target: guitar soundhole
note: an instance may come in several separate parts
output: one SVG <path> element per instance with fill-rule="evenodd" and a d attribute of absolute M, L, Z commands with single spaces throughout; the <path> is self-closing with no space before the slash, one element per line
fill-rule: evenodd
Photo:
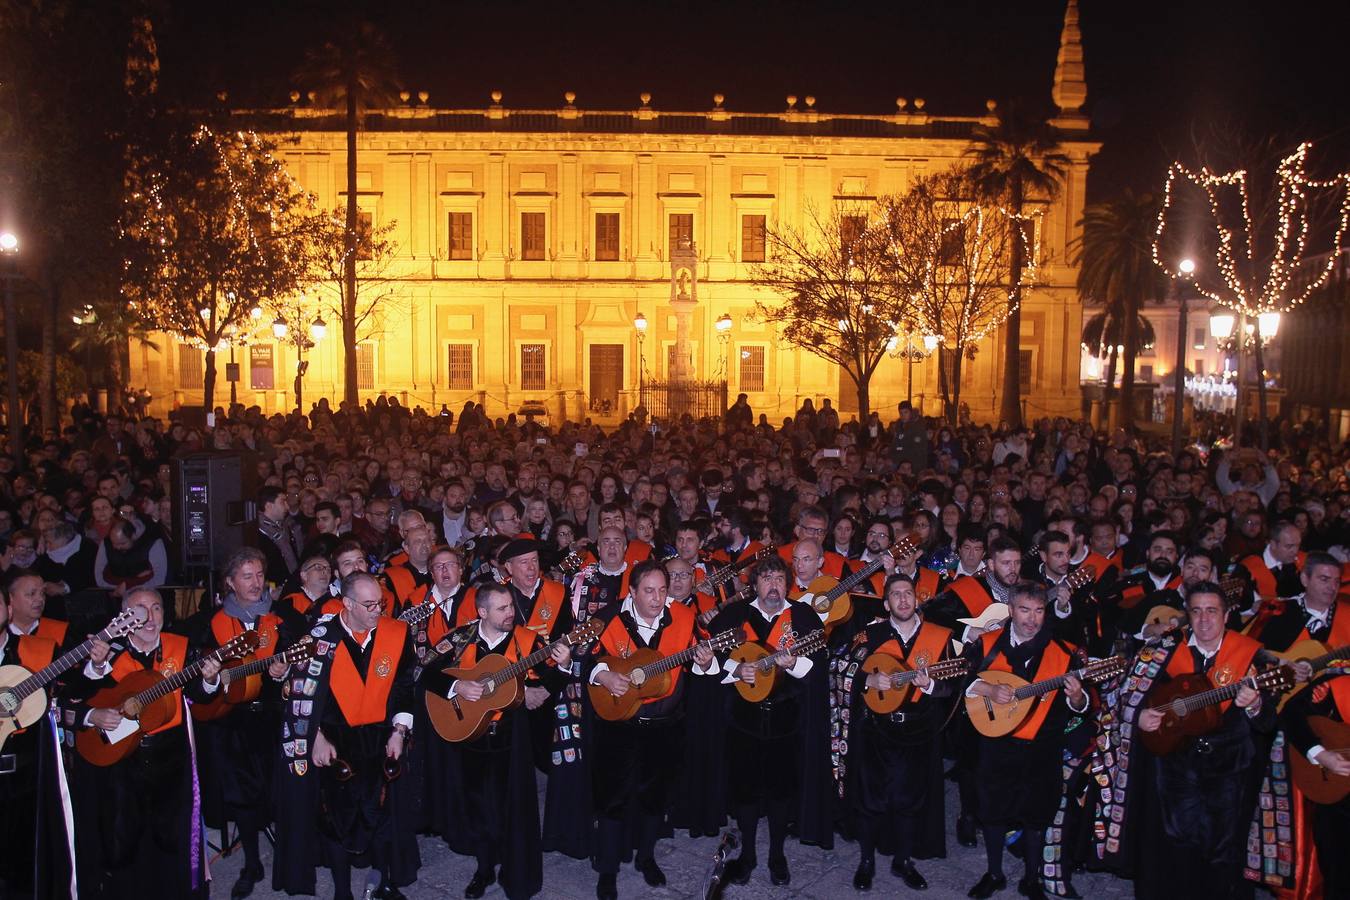
<path fill-rule="evenodd" d="M 647 676 L 644 670 L 640 668 L 636 668 L 630 674 L 630 683 L 635 686 L 640 686 L 644 684 Z"/>
<path fill-rule="evenodd" d="M 11 715 L 16 714 L 20 706 L 20 703 L 14 691 L 6 690 L 0 693 L 0 710 L 7 714 Z"/>

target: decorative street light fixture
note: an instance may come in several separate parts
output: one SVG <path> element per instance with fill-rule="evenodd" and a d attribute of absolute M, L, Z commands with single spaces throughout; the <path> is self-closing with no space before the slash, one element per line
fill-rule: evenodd
<path fill-rule="evenodd" d="M 919 345 L 914 343 L 914 332 L 907 330 L 903 332 L 903 344 L 899 330 L 887 341 L 887 353 L 893 358 L 906 360 L 907 366 L 907 401 L 912 403 L 912 376 L 914 363 L 925 360 L 932 355 L 942 341 L 940 336 L 933 334 L 924 334 Z"/>
<path fill-rule="evenodd" d="M 18 471 L 23 469 L 25 461 L 25 448 L 24 422 L 19 406 L 17 354 L 18 356 L 18 327 L 13 290 L 13 281 L 18 277 L 15 271 L 20 242 L 15 234 L 6 231 L 0 234 L 0 258 L 4 262 L 0 274 L 5 283 L 4 302 L 4 317 L 6 337 L 6 361 L 8 414 L 7 419 L 11 449 Z"/>
<path fill-rule="evenodd" d="M 641 405 L 641 394 L 643 386 L 645 366 L 644 341 L 648 325 L 648 321 L 642 312 L 638 312 L 633 321 L 639 348 L 639 368 L 638 375 L 639 401 Z"/>
<path fill-rule="evenodd" d="M 279 311 L 271 326 L 273 334 L 278 340 L 286 340 L 296 348 L 297 364 L 294 388 L 296 407 L 303 413 L 303 377 L 307 372 L 309 364 L 304 357 L 306 351 L 314 348 L 326 335 L 327 325 L 320 315 L 316 316 L 306 329 L 303 325 L 300 304 L 296 301 L 289 310 Z"/>
<path fill-rule="evenodd" d="M 714 323 L 717 339 L 720 345 L 720 353 L 719 374 L 724 379 L 729 379 L 728 364 L 728 349 L 731 336 L 730 332 L 734 323 L 729 313 L 723 313 Z"/>

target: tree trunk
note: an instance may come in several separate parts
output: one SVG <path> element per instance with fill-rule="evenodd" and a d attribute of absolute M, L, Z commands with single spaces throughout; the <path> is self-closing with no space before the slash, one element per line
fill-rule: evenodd
<path fill-rule="evenodd" d="M 60 423 L 57 408 L 56 371 L 56 345 L 60 297 L 60 286 L 53 278 L 43 313 L 41 328 L 41 362 L 39 384 L 39 392 L 42 423 L 43 430 L 54 430 L 60 433 Z"/>
<path fill-rule="evenodd" d="M 1134 425 L 1134 388 L 1137 348 L 1139 336 L 1138 321 L 1138 297 L 1127 297 L 1124 304 L 1126 320 L 1123 324 L 1123 335 L 1122 342 L 1124 348 L 1120 398 L 1121 408 L 1119 422 L 1121 427 L 1129 431 Z M 1184 335 L 1179 335 L 1179 340 L 1184 339 Z"/>
<path fill-rule="evenodd" d="M 1258 390 L 1258 400 L 1259 408 L 1258 413 L 1260 448 L 1264 455 L 1269 449 L 1269 420 L 1267 410 L 1267 394 L 1266 381 L 1264 373 L 1264 351 L 1262 345 L 1262 338 L 1260 330 L 1259 317 L 1252 317 L 1255 324 L 1253 336 L 1256 375 Z"/>
<path fill-rule="evenodd" d="M 950 423 L 955 423 L 957 407 L 951 396 L 950 381 L 946 359 L 947 354 L 944 348 L 938 348 L 938 363 L 939 385 L 943 403 L 944 417 Z"/>
<path fill-rule="evenodd" d="M 1021 280 L 1024 265 L 1023 248 L 1024 221 L 1015 217 L 1010 235 L 1012 245 L 1010 254 L 1009 287 L 1009 314 L 1005 324 L 1005 351 L 1003 385 L 1003 392 L 1000 409 L 1000 419 L 1003 424 L 1015 428 L 1021 426 L 1020 385 L 1020 358 Z M 1010 204 L 1012 215 L 1021 217 L 1023 203 L 1023 190 L 1019 179 L 1013 179 L 1010 191 Z"/>
<path fill-rule="evenodd" d="M 949 424 L 956 426 L 960 400 L 961 379 L 962 371 L 962 359 L 965 349 L 963 345 L 957 347 L 953 354 L 951 383 L 952 401 L 947 418 Z"/>
<path fill-rule="evenodd" d="M 356 342 L 356 274 L 359 215 L 357 191 L 357 133 L 358 127 L 357 104 L 357 83 L 352 70 L 346 87 L 347 165 L 347 199 L 342 296 L 342 334 L 344 346 L 344 384 L 343 399 L 354 408 L 359 404 L 359 396 Z"/>
<path fill-rule="evenodd" d="M 870 375 L 854 378 L 857 390 L 858 409 L 859 422 L 866 422 L 870 414 Z"/>
<path fill-rule="evenodd" d="M 214 350 L 207 349 L 205 356 L 205 364 L 203 386 L 203 401 L 204 413 L 209 414 L 214 411 L 214 393 L 216 378 L 216 355 Z"/>
<path fill-rule="evenodd" d="M 124 377 L 123 360 L 121 348 L 117 342 L 108 346 L 107 363 L 106 368 L 109 411 L 120 411 L 124 403 Z"/>

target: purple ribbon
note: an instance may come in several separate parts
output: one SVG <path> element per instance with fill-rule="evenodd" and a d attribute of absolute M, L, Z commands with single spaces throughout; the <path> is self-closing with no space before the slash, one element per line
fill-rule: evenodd
<path fill-rule="evenodd" d="M 195 891 L 202 886 L 203 843 L 205 839 L 201 810 L 201 793 L 197 770 L 195 738 L 190 711 L 191 701 L 184 698 L 184 717 L 189 739 L 190 763 L 192 782 L 192 805 L 189 832 L 190 850 L 189 855 L 191 888 Z"/>

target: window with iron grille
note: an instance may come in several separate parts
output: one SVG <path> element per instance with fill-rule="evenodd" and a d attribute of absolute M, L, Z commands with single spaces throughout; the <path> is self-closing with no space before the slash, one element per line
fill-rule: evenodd
<path fill-rule="evenodd" d="M 544 212 L 523 212 L 521 216 L 521 260 L 545 260 L 545 237 L 546 217 Z"/>
<path fill-rule="evenodd" d="M 373 259 L 372 241 L 373 229 L 373 212 L 357 210 L 357 260 L 369 260 Z"/>
<path fill-rule="evenodd" d="M 448 388 L 459 390 L 471 390 L 473 386 L 473 344 L 449 344 L 448 349 L 447 374 Z"/>
<path fill-rule="evenodd" d="M 742 215 L 742 251 L 741 256 L 742 262 L 764 262 L 766 258 L 766 215 Z"/>
<path fill-rule="evenodd" d="M 473 259 L 473 214 L 469 212 L 449 212 L 448 217 L 448 258 L 452 260 L 468 260 Z"/>
<path fill-rule="evenodd" d="M 179 373 L 178 377 L 180 389 L 201 389 L 204 385 L 204 375 L 203 352 L 196 347 L 188 345 L 179 345 Z"/>
<path fill-rule="evenodd" d="M 1019 393 L 1025 395 L 1031 393 L 1033 381 L 1033 351 L 1028 349 L 1019 349 Z"/>
<path fill-rule="evenodd" d="M 744 392 L 761 392 L 765 390 L 765 347 L 757 345 L 748 345 L 740 347 L 739 358 L 739 389 Z"/>
<path fill-rule="evenodd" d="M 959 265 L 963 261 L 965 246 L 965 228 L 961 220 L 956 218 L 944 218 L 938 257 L 938 265 L 949 266 Z"/>
<path fill-rule="evenodd" d="M 600 261 L 617 261 L 620 257 L 620 213 L 596 213 L 595 218 L 595 260 Z"/>
<path fill-rule="evenodd" d="M 543 390 L 546 386 L 546 345 L 537 343 L 529 343 L 520 345 L 520 359 L 521 389 L 526 390 Z"/>
<path fill-rule="evenodd" d="M 675 213 L 669 215 L 669 231 L 670 247 L 672 251 L 685 246 L 693 246 L 693 221 L 694 217 L 692 213 Z"/>
<path fill-rule="evenodd" d="M 376 346 L 370 342 L 361 342 L 356 345 L 357 358 L 358 390 L 375 390 Z"/>

